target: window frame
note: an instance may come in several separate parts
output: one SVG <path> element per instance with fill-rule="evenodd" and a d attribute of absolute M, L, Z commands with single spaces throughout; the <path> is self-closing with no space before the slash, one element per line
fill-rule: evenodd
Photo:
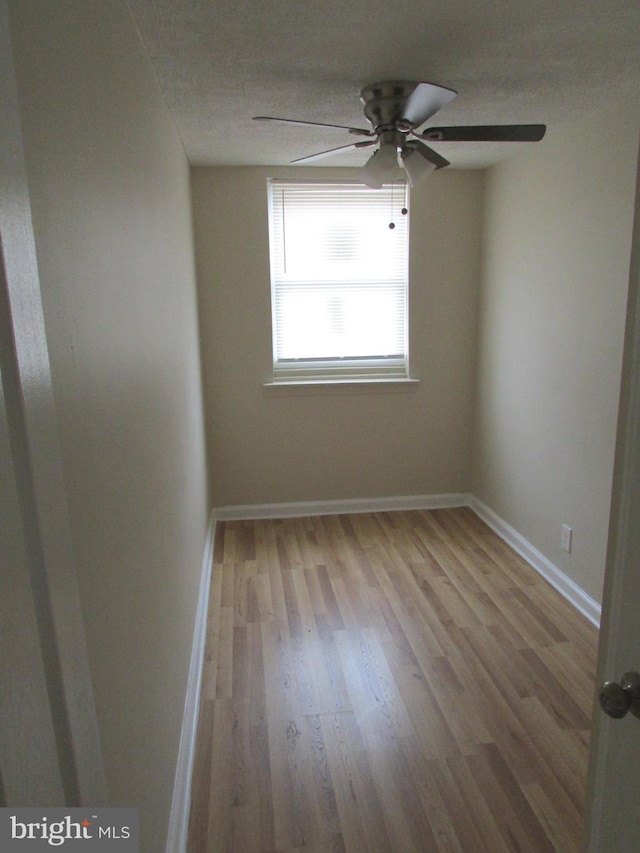
<path fill-rule="evenodd" d="M 404 354 L 398 355 L 369 357 L 343 356 L 316 358 L 278 358 L 278 345 L 276 294 L 276 275 L 274 253 L 274 207 L 273 196 L 274 188 L 293 185 L 310 186 L 338 186 L 363 188 L 362 183 L 356 180 L 267 178 L 268 198 L 270 274 L 272 338 L 272 380 L 264 385 L 295 385 L 412 382 L 409 371 L 409 244 L 410 240 L 409 217 L 409 185 L 403 181 L 385 185 L 382 189 L 399 194 L 399 200 L 407 209 L 405 226 L 406 230 L 403 264 L 403 309 L 402 332 Z M 378 193 L 378 190 L 367 189 L 366 192 Z"/>

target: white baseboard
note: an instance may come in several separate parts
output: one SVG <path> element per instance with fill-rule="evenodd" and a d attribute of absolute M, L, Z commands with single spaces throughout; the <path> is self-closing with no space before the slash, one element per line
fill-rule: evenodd
<path fill-rule="evenodd" d="M 577 584 L 549 560 L 510 525 L 492 510 L 473 495 L 468 495 L 468 506 L 515 551 L 521 556 L 544 578 L 557 590 L 581 613 L 593 624 L 599 628 L 601 612 L 601 606 L 581 589 Z"/>
<path fill-rule="evenodd" d="M 325 501 L 235 506 L 219 507 L 215 510 L 217 519 L 221 521 L 234 520 L 254 520 L 258 519 L 304 517 L 318 515 L 354 514 L 358 513 L 448 508 L 468 505 L 468 495 L 464 493 L 445 494 L 420 496 L 404 496 L 384 498 L 371 498 Z"/>
<path fill-rule="evenodd" d="M 206 537 L 199 590 L 192 649 L 180 740 L 167 838 L 166 853 L 185 853 L 186 850 L 191 800 L 191 785 L 195 748 L 199 705 L 207 627 L 208 605 L 216 526 L 216 515 L 214 510 L 211 515 Z"/>

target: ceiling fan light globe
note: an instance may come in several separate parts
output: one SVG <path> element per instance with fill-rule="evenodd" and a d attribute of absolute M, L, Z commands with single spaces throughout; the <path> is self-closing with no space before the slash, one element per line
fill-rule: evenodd
<path fill-rule="evenodd" d="M 415 150 L 403 151 L 402 158 L 403 165 L 408 176 L 411 187 L 415 187 L 420 182 L 429 174 L 436 169 L 436 165 L 426 160 Z"/>
<path fill-rule="evenodd" d="M 360 172 L 360 178 L 365 185 L 373 189 L 380 189 L 383 184 L 383 179 L 379 173 L 380 171 L 377 167 L 376 159 L 379 152 L 375 151 L 372 156 L 368 159 L 366 164 L 362 168 Z"/>
<path fill-rule="evenodd" d="M 400 177 L 401 173 L 398 161 L 398 153 L 395 144 L 383 144 L 369 159 L 361 171 L 361 179 L 367 186 L 377 189 L 381 188 L 385 182 L 390 182 L 396 180 Z"/>

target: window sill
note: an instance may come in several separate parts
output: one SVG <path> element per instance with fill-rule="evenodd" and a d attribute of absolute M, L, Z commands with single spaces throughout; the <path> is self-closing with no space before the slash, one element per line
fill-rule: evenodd
<path fill-rule="evenodd" d="M 351 393 L 361 393 L 369 391 L 405 391 L 416 390 L 420 380 L 406 377 L 383 377 L 353 378 L 341 377 L 343 378 L 301 379 L 281 379 L 263 383 L 263 387 L 269 392 L 288 391 L 292 392 L 311 393 L 325 391 Z"/>

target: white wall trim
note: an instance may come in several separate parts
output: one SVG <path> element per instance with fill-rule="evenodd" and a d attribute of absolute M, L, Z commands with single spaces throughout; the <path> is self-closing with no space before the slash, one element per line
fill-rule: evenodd
<path fill-rule="evenodd" d="M 217 517 L 214 509 L 211 514 L 206 538 L 196 613 L 194 634 L 180 740 L 167 838 L 166 853 L 185 853 L 186 850 L 191 800 L 191 787 L 195 748 L 207 626 L 209 595 Z"/>
<path fill-rule="evenodd" d="M 468 505 L 485 523 L 525 560 L 566 599 L 595 626 L 599 628 L 601 611 L 601 606 L 587 594 L 573 581 L 502 518 L 473 495 L 469 495 Z"/>
<path fill-rule="evenodd" d="M 302 517 L 317 515 L 351 514 L 373 512 L 448 508 L 468 505 L 468 495 L 463 492 L 437 495 L 388 497 L 384 498 L 371 498 L 308 502 L 216 507 L 216 518 L 220 521 Z"/>

